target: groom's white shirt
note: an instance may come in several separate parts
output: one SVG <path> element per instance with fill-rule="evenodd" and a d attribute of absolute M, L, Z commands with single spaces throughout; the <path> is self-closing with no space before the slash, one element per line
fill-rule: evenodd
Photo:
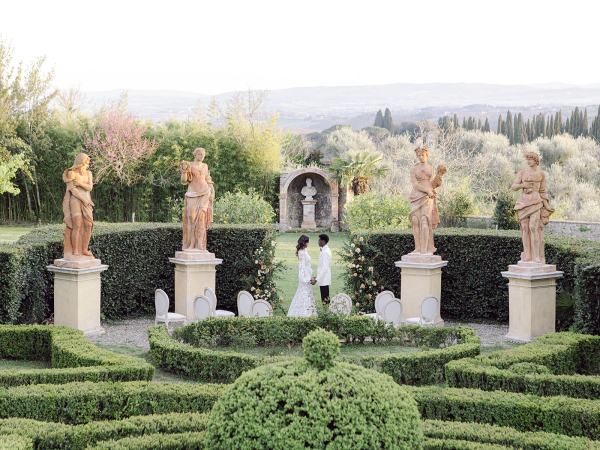
<path fill-rule="evenodd" d="M 317 274 L 316 278 L 318 286 L 329 286 L 331 283 L 331 266 L 332 256 L 331 251 L 328 245 L 326 245 L 321 248 L 321 250 L 318 262 Z"/>

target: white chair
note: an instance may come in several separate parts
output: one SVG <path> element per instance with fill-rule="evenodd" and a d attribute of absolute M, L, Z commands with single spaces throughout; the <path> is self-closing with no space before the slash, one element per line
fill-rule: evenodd
<path fill-rule="evenodd" d="M 384 308 L 383 313 L 382 319 L 386 322 L 391 323 L 395 326 L 399 326 L 401 323 L 402 309 L 402 305 L 399 299 L 393 299 L 388 301 Z"/>
<path fill-rule="evenodd" d="M 180 322 L 185 323 L 186 319 L 186 316 L 181 314 L 176 313 L 172 313 L 168 311 L 169 307 L 169 299 L 167 295 L 164 291 L 160 289 L 155 289 L 155 325 L 161 322 L 165 323 L 168 329 L 170 322 Z"/>
<path fill-rule="evenodd" d="M 439 314 L 439 300 L 435 297 L 426 297 L 421 304 L 421 310 L 420 317 L 408 318 L 406 319 L 406 323 L 412 324 L 425 325 L 435 325 L 435 321 Z"/>
<path fill-rule="evenodd" d="M 271 306 L 269 302 L 260 299 L 253 302 L 251 312 L 252 317 L 267 317 L 271 316 L 273 311 Z"/>
<path fill-rule="evenodd" d="M 395 299 L 394 292 L 387 290 L 380 292 L 376 297 L 375 302 L 375 313 L 368 314 L 366 315 L 376 320 L 383 320 L 383 312 L 385 308 L 389 302 Z"/>
<path fill-rule="evenodd" d="M 237 301 L 238 313 L 239 317 L 252 317 L 252 307 L 254 302 L 254 298 L 249 292 L 245 291 L 240 291 L 237 297 Z"/>
<path fill-rule="evenodd" d="M 339 293 L 331 299 L 329 307 L 329 311 L 335 314 L 342 315 L 350 315 L 352 312 L 352 300 L 348 295 L 343 293 Z"/>
<path fill-rule="evenodd" d="M 210 287 L 206 287 L 204 291 L 204 296 L 210 301 L 211 305 L 211 316 L 222 317 L 232 317 L 236 315 L 232 312 L 224 310 L 216 310 L 217 302 L 217 298 L 215 292 Z"/>
<path fill-rule="evenodd" d="M 194 301 L 194 310 L 195 320 L 203 320 L 209 318 L 212 314 L 212 310 L 210 300 L 202 295 L 197 297 Z"/>

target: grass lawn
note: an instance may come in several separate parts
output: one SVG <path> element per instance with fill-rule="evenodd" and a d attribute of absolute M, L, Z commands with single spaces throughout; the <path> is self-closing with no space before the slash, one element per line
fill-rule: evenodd
<path fill-rule="evenodd" d="M 379 344 L 366 343 L 362 344 L 344 344 L 340 346 L 340 354 L 345 357 L 354 358 L 405 353 L 403 354 L 426 350 L 425 348 L 408 347 L 397 343 L 387 344 Z M 250 347 L 210 347 L 211 350 L 229 352 L 237 352 L 249 354 L 255 356 L 282 356 L 303 357 L 302 345 L 294 345 L 296 346 Z"/>
<path fill-rule="evenodd" d="M 286 268 L 277 281 L 278 288 L 282 301 L 284 310 L 287 311 L 298 286 L 298 265 L 297 258 L 295 254 L 295 248 L 298 239 L 302 233 L 300 232 L 277 233 L 276 260 L 284 262 Z M 330 238 L 329 245 L 332 252 L 332 284 L 330 288 L 330 296 L 332 297 L 338 293 L 344 292 L 344 284 L 342 274 L 343 270 L 338 253 L 341 249 L 345 240 L 347 239 L 347 233 L 340 232 L 338 233 L 327 233 Z M 318 235 L 321 233 L 305 233 L 309 238 L 308 250 L 312 260 L 313 272 L 316 276 L 316 272 L 320 250 L 318 244 Z M 316 300 L 320 300 L 320 294 L 317 284 L 313 288 Z"/>
<path fill-rule="evenodd" d="M 0 359 L 0 371 L 5 370 L 12 370 L 35 369 L 45 369 L 50 368 L 50 363 L 47 361 L 40 361 L 20 360 L 16 360 Z"/>
<path fill-rule="evenodd" d="M 33 226 L 12 226 L 0 225 L 0 244 L 10 244 L 16 242 L 19 238 L 21 236 L 32 230 Z"/>

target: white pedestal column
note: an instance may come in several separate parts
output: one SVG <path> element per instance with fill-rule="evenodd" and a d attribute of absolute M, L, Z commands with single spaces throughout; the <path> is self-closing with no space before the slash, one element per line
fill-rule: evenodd
<path fill-rule="evenodd" d="M 554 265 L 519 262 L 517 265 L 510 265 L 508 271 L 502 272 L 502 276 L 509 279 L 509 329 L 506 339 L 528 343 L 535 337 L 555 331 L 556 299 L 556 280 L 563 276 L 563 271 L 557 271 Z"/>
<path fill-rule="evenodd" d="M 427 297 L 433 297 L 437 298 L 441 308 L 441 279 L 442 273 L 441 269 L 447 265 L 449 261 L 443 261 L 439 255 L 403 255 L 401 261 L 396 261 L 395 266 L 401 268 L 401 293 L 400 298 L 402 305 L 402 313 L 401 320 L 414 317 L 420 317 L 421 311 L 421 303 Z M 438 310 L 436 325 L 443 325 L 443 321 Z"/>
<path fill-rule="evenodd" d="M 222 263 L 222 259 L 215 258 L 214 254 L 206 252 L 200 252 L 182 251 L 176 253 L 174 258 L 169 258 L 169 261 L 175 264 L 175 312 L 185 315 L 188 322 L 195 321 L 195 316 L 193 307 L 195 298 L 204 294 L 205 287 L 209 287 L 215 291 L 216 281 L 216 266 Z"/>
<path fill-rule="evenodd" d="M 61 267 L 54 265 L 47 266 L 47 270 L 54 273 L 54 324 L 66 326 L 83 331 L 85 335 L 96 335 L 104 332 L 100 322 L 101 288 L 101 272 L 107 269 L 108 265 L 98 264 L 91 267 L 83 268 L 77 268 Z"/>
<path fill-rule="evenodd" d="M 303 217 L 301 225 L 301 228 L 306 229 L 316 229 L 315 211 L 315 207 L 317 200 L 302 200 L 303 210 Z"/>

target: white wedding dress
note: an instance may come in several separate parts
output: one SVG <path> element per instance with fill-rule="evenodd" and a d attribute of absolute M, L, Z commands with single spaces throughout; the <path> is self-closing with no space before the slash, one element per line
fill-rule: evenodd
<path fill-rule="evenodd" d="M 310 282 L 312 275 L 311 259 L 310 256 L 306 250 L 301 250 L 298 252 L 299 268 L 299 284 L 288 311 L 287 315 L 291 317 L 303 317 L 316 315 L 315 301 L 312 288 Z"/>

